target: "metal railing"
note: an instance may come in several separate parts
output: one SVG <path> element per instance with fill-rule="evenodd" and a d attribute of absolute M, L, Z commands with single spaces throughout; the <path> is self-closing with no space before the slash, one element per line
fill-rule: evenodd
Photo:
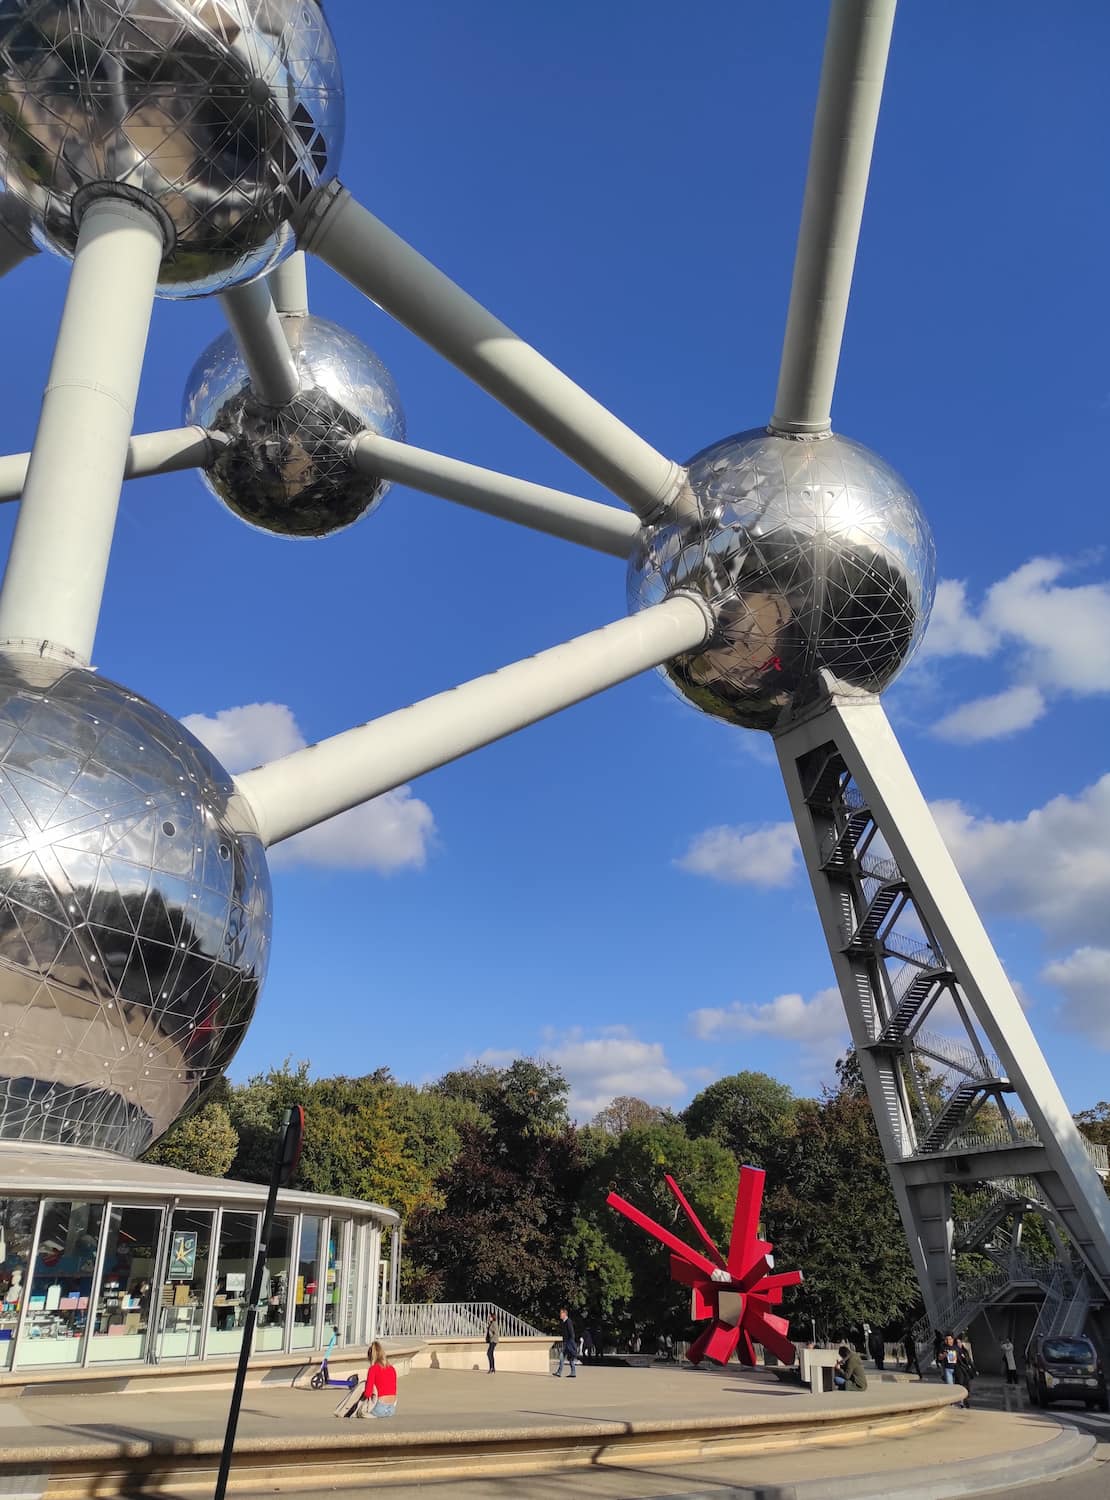
<path fill-rule="evenodd" d="M 379 1313 L 378 1334 L 379 1338 L 414 1338 L 418 1339 L 475 1338 L 484 1336 L 489 1317 L 493 1315 L 497 1321 L 499 1338 L 536 1337 L 554 1340 L 555 1335 L 545 1333 L 514 1314 L 509 1313 L 491 1303 L 476 1302 L 472 1303 L 424 1303 L 412 1304 L 394 1303 L 384 1306 Z"/>
<path fill-rule="evenodd" d="M 957 1040 L 936 1032 L 922 1030 L 915 1033 L 914 1041 L 917 1048 L 932 1056 L 934 1060 L 947 1063 L 947 1071 L 954 1070 L 970 1078 L 996 1079 L 1005 1080 L 1006 1074 L 1001 1060 L 995 1054 L 984 1052 L 982 1056 Z"/>

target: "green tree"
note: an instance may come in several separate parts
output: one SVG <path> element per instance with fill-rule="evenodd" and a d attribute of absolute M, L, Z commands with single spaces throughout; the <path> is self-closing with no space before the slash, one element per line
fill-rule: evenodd
<path fill-rule="evenodd" d="M 238 1148 L 239 1139 L 225 1104 L 211 1099 L 193 1113 L 177 1123 L 145 1153 L 144 1160 L 153 1164 L 213 1177 L 223 1177 L 227 1175 Z"/>
<path fill-rule="evenodd" d="M 788 1086 L 762 1072 L 745 1071 L 719 1079 L 695 1096 L 681 1117 L 688 1133 L 695 1138 L 712 1137 L 730 1150 L 739 1163 L 772 1169 L 783 1142 L 791 1135 L 798 1100 Z"/>
<path fill-rule="evenodd" d="M 1075 1116 L 1075 1121 L 1081 1132 L 1093 1143 L 1110 1147 L 1110 1101 L 1101 1101 L 1091 1108 L 1081 1112 Z"/>
<path fill-rule="evenodd" d="M 806 1279 L 792 1299 L 790 1310 L 797 1336 L 812 1317 L 821 1336 L 839 1337 L 866 1321 L 877 1327 L 901 1327 L 917 1306 L 918 1290 L 872 1113 L 852 1056 L 838 1066 L 838 1088 L 819 1101 L 800 1101 L 794 1114 L 793 1127 L 765 1199 L 765 1225 L 780 1267 L 802 1269 Z"/>
<path fill-rule="evenodd" d="M 591 1126 L 609 1135 L 618 1135 L 631 1128 L 662 1123 L 670 1117 L 669 1112 L 635 1096 L 618 1096 L 594 1116 Z"/>
<path fill-rule="evenodd" d="M 578 1303 L 577 1268 L 562 1254 L 574 1228 L 574 1207 L 583 1167 L 577 1134 L 566 1117 L 567 1084 L 560 1072 L 549 1065 L 519 1059 L 504 1070 L 484 1067 L 449 1074 L 432 1088 L 444 1097 L 481 1108 L 480 1118 L 459 1125 L 460 1150 L 438 1180 L 439 1206 L 422 1208 L 412 1215 L 407 1232 L 407 1295 L 429 1300 L 489 1300 L 535 1323 L 553 1325 L 560 1302 Z"/>
<path fill-rule="evenodd" d="M 437 1182 L 461 1146 L 460 1125 L 480 1118 L 474 1105 L 396 1082 L 385 1068 L 356 1078 L 341 1076 L 312 1080 L 306 1061 L 293 1065 L 288 1059 L 281 1067 L 256 1076 L 229 1093 L 229 1108 L 241 1140 L 231 1174 L 251 1181 L 268 1181 L 284 1109 L 299 1102 L 305 1109 L 305 1136 L 301 1160 L 293 1185 L 307 1191 L 360 1198 L 398 1209 L 404 1218 L 441 1200 Z"/>
<path fill-rule="evenodd" d="M 654 1125 L 633 1127 L 608 1140 L 607 1147 L 591 1163 L 583 1181 L 579 1201 L 579 1219 L 583 1227 L 570 1243 L 586 1307 L 616 1324 L 616 1331 L 651 1336 L 665 1331 L 679 1338 L 689 1335 L 689 1290 L 671 1281 L 669 1251 L 606 1204 L 607 1195 L 612 1190 L 692 1244 L 694 1235 L 664 1179 L 672 1174 L 710 1234 L 726 1246 L 736 1194 L 738 1172 L 734 1156 L 713 1137 L 692 1141 L 678 1120 Z"/>

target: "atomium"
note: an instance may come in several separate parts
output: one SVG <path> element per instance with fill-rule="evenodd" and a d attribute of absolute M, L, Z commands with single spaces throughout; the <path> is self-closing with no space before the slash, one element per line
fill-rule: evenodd
<path fill-rule="evenodd" d="M 0 1138 L 48 1141 L 138 1154 L 219 1077 L 241 1042 L 265 975 L 271 922 L 269 877 L 264 852 L 229 774 L 186 729 L 148 701 L 96 674 L 31 657 L 5 654 L 0 666 Z"/>
<path fill-rule="evenodd" d="M 184 422 L 203 427 L 227 439 L 203 475 L 206 484 L 234 513 L 251 524 L 286 537 L 321 537 L 349 525 L 380 504 L 389 484 L 359 471 L 350 458 L 353 439 L 367 431 L 398 440 L 404 437 L 404 419 L 393 378 L 375 354 L 351 333 L 322 318 L 304 314 L 281 319 L 302 384 L 298 394 L 283 407 L 268 406 L 253 395 L 246 366 L 232 333 L 221 336 L 200 356 L 187 382 L 183 408 Z"/>
<path fill-rule="evenodd" d="M 839 435 L 797 440 L 758 429 L 725 439 L 698 453 L 689 463 L 690 497 L 682 512 L 643 530 L 629 564 L 629 606 L 637 611 L 680 589 L 700 593 L 716 611 L 717 629 L 704 649 L 677 657 L 660 669 L 682 696 L 698 708 L 732 723 L 768 730 L 826 668 L 844 683 L 877 692 L 890 683 L 918 646 L 927 624 L 935 586 L 935 554 L 931 532 L 914 493 L 891 467 L 863 446 Z"/>
<path fill-rule="evenodd" d="M 0 172 L 9 190 L 23 198 L 31 211 L 37 243 L 68 256 L 75 249 L 81 211 L 89 199 L 110 190 L 146 200 L 155 208 L 171 240 L 158 289 L 165 298 L 203 295 L 250 279 L 272 268 L 295 247 L 291 216 L 317 186 L 335 177 L 343 138 L 343 91 L 337 52 L 318 0 L 46 0 L 0 0 Z"/>

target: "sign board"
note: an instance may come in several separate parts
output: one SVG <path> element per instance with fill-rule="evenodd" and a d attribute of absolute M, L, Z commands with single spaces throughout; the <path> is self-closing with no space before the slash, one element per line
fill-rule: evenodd
<path fill-rule="evenodd" d="M 170 1281 L 193 1281 L 198 1247 L 198 1233 L 194 1231 L 173 1231 L 167 1276 Z"/>

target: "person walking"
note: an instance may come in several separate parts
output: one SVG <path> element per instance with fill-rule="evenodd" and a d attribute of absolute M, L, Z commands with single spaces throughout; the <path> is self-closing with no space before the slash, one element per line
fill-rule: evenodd
<path fill-rule="evenodd" d="M 916 1373 L 919 1380 L 922 1379 L 916 1343 L 912 1330 L 907 1329 L 904 1339 L 904 1349 L 906 1361 L 906 1373 Z"/>
<path fill-rule="evenodd" d="M 558 1369 L 553 1373 L 557 1379 L 561 1377 L 565 1361 L 569 1364 L 569 1379 L 576 1378 L 575 1366 L 578 1359 L 578 1348 L 575 1337 L 574 1326 L 567 1309 L 564 1307 L 559 1310 L 559 1318 L 562 1330 L 562 1343 L 560 1347 Z"/>
<path fill-rule="evenodd" d="M 1016 1386 L 1018 1382 L 1018 1375 L 1015 1351 L 1012 1339 L 1006 1337 L 1000 1343 L 1000 1350 L 1006 1382 L 1007 1386 Z"/>
<path fill-rule="evenodd" d="M 866 1391 L 868 1383 L 861 1356 L 846 1345 L 841 1345 L 838 1350 L 839 1359 L 834 1374 L 834 1383 L 837 1389 Z"/>
<path fill-rule="evenodd" d="M 496 1373 L 495 1358 L 495 1351 L 499 1338 L 499 1329 L 495 1313 L 491 1313 L 488 1318 L 485 1332 L 488 1366 L 488 1373 Z"/>
<path fill-rule="evenodd" d="M 881 1330 L 872 1330 L 868 1336 L 868 1349 L 878 1371 L 884 1371 L 885 1355 L 885 1343 L 883 1334 Z"/>
<path fill-rule="evenodd" d="M 970 1348 L 962 1342 L 957 1341 L 958 1354 L 955 1369 L 955 1382 L 965 1387 L 967 1393 L 963 1402 L 959 1404 L 965 1409 L 970 1408 L 972 1387 L 974 1379 L 977 1373 Z"/>
<path fill-rule="evenodd" d="M 936 1362 L 939 1368 L 943 1379 L 946 1384 L 954 1384 L 956 1380 L 956 1369 L 959 1359 L 959 1346 L 953 1334 L 949 1333 L 942 1337 L 936 1357 Z"/>

